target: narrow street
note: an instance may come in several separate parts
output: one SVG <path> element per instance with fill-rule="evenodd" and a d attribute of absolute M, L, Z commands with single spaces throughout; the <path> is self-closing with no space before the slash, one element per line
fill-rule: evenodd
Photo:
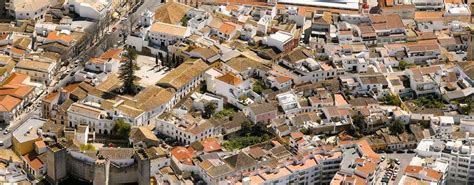
<path fill-rule="evenodd" d="M 137 4 L 138 8 L 133 7 L 126 13 L 121 17 L 104 29 L 104 34 L 99 35 L 100 38 L 96 39 L 96 42 L 68 61 L 68 66 L 63 66 L 67 69 L 72 67 L 72 69 L 59 72 L 55 75 L 53 81 L 57 81 L 56 85 L 52 86 L 48 86 L 46 89 L 38 91 L 39 95 L 28 106 L 23 109 L 23 111 L 15 120 L 11 121 L 9 125 L 0 125 L 1 130 L 0 133 L 0 143 L 3 143 L 3 146 L 0 146 L 0 148 L 7 148 L 12 145 L 11 140 L 12 136 L 12 132 L 16 130 L 23 123 L 30 118 L 34 117 L 38 118 L 41 117 L 41 103 L 44 97 L 51 92 L 56 89 L 56 90 L 62 87 L 69 82 L 71 76 L 77 72 L 83 70 L 83 65 L 79 64 L 80 65 L 74 66 L 76 61 L 80 60 L 83 62 L 87 61 L 87 58 L 83 58 L 86 54 L 96 50 L 103 44 L 107 42 L 118 43 L 122 38 L 118 37 L 118 31 L 112 32 L 107 32 L 118 26 L 123 18 L 128 17 L 133 17 L 136 19 L 146 10 L 154 10 L 161 5 L 160 1 L 148 0 L 144 0 L 143 4 L 139 3 Z M 9 133 L 4 133 L 5 129 L 9 129 Z M 66 74 L 66 77 L 62 79 L 59 78 L 64 75 Z M 105 47 L 104 50 L 110 49 L 110 47 Z M 135 8 L 137 10 L 131 14 L 130 14 Z"/>

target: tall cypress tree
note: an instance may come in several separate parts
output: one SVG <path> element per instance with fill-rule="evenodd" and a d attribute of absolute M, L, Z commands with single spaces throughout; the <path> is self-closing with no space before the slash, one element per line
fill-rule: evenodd
<path fill-rule="evenodd" d="M 136 86 L 134 83 L 134 76 L 135 70 L 137 67 L 135 63 L 133 62 L 135 61 L 137 56 L 136 52 L 132 49 L 131 48 L 127 48 L 127 50 L 124 56 L 126 59 L 124 63 L 120 66 L 119 78 L 121 79 L 123 83 L 122 88 L 124 94 L 130 94 L 132 95 L 136 93 Z"/>

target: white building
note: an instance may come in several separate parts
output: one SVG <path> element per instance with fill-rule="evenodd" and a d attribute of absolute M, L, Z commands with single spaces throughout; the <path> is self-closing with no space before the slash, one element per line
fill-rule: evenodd
<path fill-rule="evenodd" d="M 430 158 L 438 160 L 448 162 L 448 168 L 446 178 L 446 184 L 470 184 L 474 183 L 474 178 L 470 175 L 474 173 L 474 165 L 473 161 L 474 157 L 473 149 L 471 144 L 474 138 L 466 136 L 466 138 L 460 139 L 424 139 L 420 141 L 415 151 L 419 157 L 424 158 Z"/>
<path fill-rule="evenodd" d="M 190 35 L 190 30 L 188 27 L 184 27 L 176 25 L 169 24 L 158 22 L 157 22 L 153 24 L 152 25 L 149 31 L 148 36 L 149 42 L 155 45 L 160 46 L 166 46 L 171 45 L 177 42 L 184 42 L 186 38 Z"/>
<path fill-rule="evenodd" d="M 213 103 L 215 104 L 215 108 L 214 112 L 218 112 L 222 110 L 223 110 L 223 106 L 224 102 L 223 98 L 212 94 L 208 93 L 201 94 L 201 93 L 196 92 L 192 94 L 191 97 L 193 100 L 193 107 L 195 110 L 206 111 L 206 108 L 205 108 L 208 103 Z"/>
<path fill-rule="evenodd" d="M 73 103 L 67 111 L 68 120 L 69 120 L 68 127 L 78 127 L 82 124 L 87 124 L 90 130 L 97 133 L 102 134 L 110 134 L 114 125 L 114 123 L 108 115 L 106 111 L 99 108 L 88 105 L 77 103 Z"/>
<path fill-rule="evenodd" d="M 257 23 L 257 33 L 262 35 L 266 35 L 268 32 L 268 27 L 269 27 L 272 20 L 271 16 L 267 15 L 266 15 L 262 17 L 261 17 L 259 21 Z"/>
<path fill-rule="evenodd" d="M 75 139 L 81 144 L 86 144 L 88 143 L 89 127 L 87 124 L 80 124 L 79 126 L 78 124 L 75 134 Z"/>
<path fill-rule="evenodd" d="M 279 104 L 282 108 L 285 113 L 287 114 L 296 113 L 299 111 L 300 111 L 301 106 L 300 106 L 298 98 L 296 94 L 293 93 L 295 92 L 289 91 L 287 92 L 276 95 L 276 99 L 278 100 Z"/>
<path fill-rule="evenodd" d="M 45 14 L 49 9 L 50 5 L 50 1 L 48 0 L 11 0 L 5 2 L 5 6 L 8 11 L 10 15 L 14 16 L 17 19 L 23 19 L 36 20 L 43 19 Z"/>
<path fill-rule="evenodd" d="M 293 35 L 289 33 L 281 31 L 279 31 L 275 33 L 270 35 L 270 36 L 264 38 L 263 43 L 264 44 L 278 48 L 280 51 L 285 52 L 290 50 L 292 45 L 293 37 Z"/>
<path fill-rule="evenodd" d="M 205 62 L 200 59 L 196 60 L 189 60 L 183 63 L 169 73 L 157 82 L 157 86 L 158 85 L 165 88 L 170 88 L 174 89 L 176 93 L 174 95 L 172 104 L 174 104 L 180 100 L 189 93 L 195 88 L 204 80 L 203 75 L 209 67 Z"/>
<path fill-rule="evenodd" d="M 441 79 L 442 67 L 440 66 L 429 66 L 431 67 L 415 68 L 407 69 L 405 72 L 408 77 L 409 77 L 410 81 L 410 86 L 412 90 L 414 90 L 417 95 L 430 94 L 440 94 L 439 89 L 439 84 Z"/>
<path fill-rule="evenodd" d="M 474 119 L 473 119 L 469 117 L 465 118 L 461 118 L 460 121 L 459 131 L 462 132 L 470 132 L 468 133 L 474 132 Z"/>
<path fill-rule="evenodd" d="M 103 0 L 68 0 L 67 5 L 71 11 L 73 11 L 79 15 L 81 17 L 88 18 L 96 20 L 102 20 L 106 19 L 111 10 L 111 5 L 112 5 L 111 1 Z"/>
<path fill-rule="evenodd" d="M 85 69 L 96 72 L 103 72 L 107 73 L 110 72 L 114 73 L 117 72 L 121 64 L 122 60 L 122 56 L 123 49 L 109 49 L 109 50 L 102 54 L 100 57 L 96 58 L 92 58 L 88 61 L 85 64 Z"/>
<path fill-rule="evenodd" d="M 435 131 L 436 134 L 440 134 L 442 135 L 447 134 L 451 134 L 453 131 L 454 122 L 454 118 L 449 116 L 440 116 L 436 117 L 431 117 L 430 124 L 431 128 Z"/>
<path fill-rule="evenodd" d="M 197 120 L 193 119 L 181 118 L 173 116 L 163 119 L 157 119 L 156 126 L 157 131 L 174 139 L 185 144 L 190 144 L 196 141 L 200 141 L 206 138 L 219 136 L 221 133 L 221 129 L 210 122 L 206 120 Z"/>
<path fill-rule="evenodd" d="M 434 10 L 434 11 L 443 9 L 444 7 L 444 1 L 442 0 L 411 0 L 411 3 L 416 6 L 414 7 L 418 10 Z"/>
<path fill-rule="evenodd" d="M 32 60 L 22 60 L 17 63 L 17 64 L 15 68 L 18 73 L 21 73 L 26 74 L 31 77 L 31 80 L 42 83 L 47 84 L 51 82 L 56 71 L 56 63 L 54 62 L 43 62 Z"/>
<path fill-rule="evenodd" d="M 237 102 L 241 96 L 245 95 L 251 88 L 251 86 L 250 79 L 244 80 L 241 79 L 237 76 L 231 73 L 226 74 L 216 78 L 214 81 L 214 85 L 213 86 L 215 89 L 211 92 L 224 97 L 227 98 L 227 101 L 233 103 Z M 213 89 L 209 89 L 207 90 L 211 90 Z"/>

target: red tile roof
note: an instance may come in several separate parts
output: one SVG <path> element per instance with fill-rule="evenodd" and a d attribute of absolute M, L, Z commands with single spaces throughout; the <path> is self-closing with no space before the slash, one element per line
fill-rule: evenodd
<path fill-rule="evenodd" d="M 216 138 L 208 138 L 203 140 L 202 139 L 201 143 L 204 147 L 204 151 L 208 153 L 216 151 L 220 151 L 221 150 L 221 146 Z"/>
<path fill-rule="evenodd" d="M 180 146 L 173 148 L 171 151 L 171 156 L 175 157 L 178 161 L 184 164 L 191 165 L 193 165 L 192 159 L 193 155 L 189 150 L 184 147 L 181 147 Z"/>
<path fill-rule="evenodd" d="M 24 155 L 23 157 L 26 163 L 28 163 L 28 164 L 32 169 L 37 170 L 41 168 L 42 166 L 43 168 L 43 163 L 36 157 L 38 156 L 35 152 L 31 152 L 29 153 Z"/>

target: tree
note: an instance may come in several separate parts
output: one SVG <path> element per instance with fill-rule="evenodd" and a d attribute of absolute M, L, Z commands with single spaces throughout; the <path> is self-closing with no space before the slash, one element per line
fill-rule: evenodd
<path fill-rule="evenodd" d="M 393 121 L 389 127 L 389 129 L 392 135 L 396 135 L 401 134 L 405 131 L 405 127 L 403 123 L 399 120 L 394 120 L 396 121 Z"/>
<path fill-rule="evenodd" d="M 400 106 L 401 105 L 401 101 L 399 97 L 396 95 L 390 95 L 392 94 L 385 96 L 383 101 L 387 104 L 390 105 Z"/>
<path fill-rule="evenodd" d="M 177 64 L 176 55 L 175 53 L 172 54 L 171 65 L 174 69 L 175 68 Z"/>
<path fill-rule="evenodd" d="M 123 83 L 122 87 L 122 91 L 124 94 L 128 94 L 133 95 L 136 93 L 137 89 L 135 83 L 134 85 L 134 81 L 135 75 L 134 77 L 135 70 L 137 67 L 135 63 L 134 64 L 134 60 L 136 60 L 137 55 L 135 51 L 133 49 L 129 48 L 128 48 L 124 55 L 125 55 L 126 60 L 120 67 L 119 78 L 121 79 Z"/>
<path fill-rule="evenodd" d="M 92 144 L 88 143 L 89 144 L 84 144 L 80 145 L 80 151 L 94 151 L 96 150 L 94 146 Z"/>
<path fill-rule="evenodd" d="M 214 114 L 217 107 L 216 106 L 214 102 L 208 102 L 204 107 L 204 116 L 205 118 L 209 118 Z"/>
<path fill-rule="evenodd" d="M 123 119 L 118 119 L 117 121 L 116 119 L 114 126 L 112 130 L 114 134 L 115 134 L 124 138 L 128 138 L 131 128 L 130 124 L 126 123 Z"/>
<path fill-rule="evenodd" d="M 161 65 L 163 65 L 163 54 L 160 52 L 158 52 L 158 56 L 160 61 L 161 61 Z"/>
<path fill-rule="evenodd" d="M 311 134 L 311 130 L 307 128 L 301 128 L 300 131 L 302 133 L 305 135 L 307 135 Z"/>
<path fill-rule="evenodd" d="M 170 57 L 169 53 L 166 53 L 166 60 L 165 58 L 166 63 L 165 66 L 169 68 L 171 68 L 170 63 Z"/>
<path fill-rule="evenodd" d="M 402 70 L 406 70 L 404 69 L 409 68 L 413 66 L 413 64 L 410 64 L 403 60 L 399 62 L 399 69 Z"/>
<path fill-rule="evenodd" d="M 258 80 L 253 84 L 253 88 L 252 89 L 255 93 L 259 94 L 263 94 L 262 93 L 264 89 L 263 83 L 262 80 L 258 79 L 260 80 Z"/>
<path fill-rule="evenodd" d="M 352 116 L 352 122 L 355 128 L 355 131 L 361 133 L 359 132 L 364 132 L 366 128 L 367 122 L 366 124 L 365 118 L 362 114 L 358 113 L 360 114 L 355 114 L 357 115 Z"/>
<path fill-rule="evenodd" d="M 399 62 L 399 69 L 401 70 L 405 70 L 408 64 L 406 61 L 403 60 Z"/>

